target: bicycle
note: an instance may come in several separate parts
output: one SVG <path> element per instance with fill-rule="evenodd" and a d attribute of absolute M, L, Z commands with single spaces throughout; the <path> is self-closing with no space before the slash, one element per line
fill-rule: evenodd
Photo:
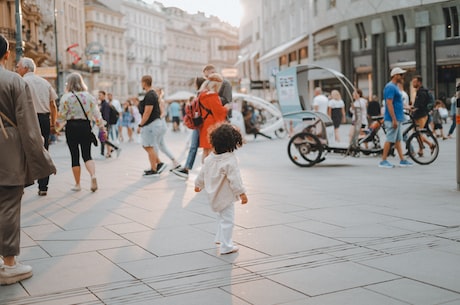
<path fill-rule="evenodd" d="M 405 112 L 405 114 L 411 118 L 407 121 L 402 123 L 404 125 L 409 125 L 403 132 L 403 138 L 406 145 L 406 151 L 405 155 L 409 156 L 413 161 L 421 165 L 426 165 L 430 164 L 435 161 L 439 153 L 439 145 L 437 140 L 435 136 L 430 129 L 423 128 L 419 128 L 416 123 L 413 117 L 411 112 Z M 390 155 L 394 155 L 394 147 L 392 146 L 390 150 Z M 386 126 L 382 125 L 384 132 L 386 133 L 385 127 Z"/>

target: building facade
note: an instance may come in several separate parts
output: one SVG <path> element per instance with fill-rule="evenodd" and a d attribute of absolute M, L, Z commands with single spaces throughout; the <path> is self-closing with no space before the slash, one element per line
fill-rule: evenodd
<path fill-rule="evenodd" d="M 40 26 L 42 23 L 42 16 L 40 12 L 40 8 L 33 2 L 27 2 L 21 1 L 21 13 L 23 17 L 21 20 L 21 31 L 23 55 L 32 58 L 38 65 L 42 65 L 49 57 L 47 46 L 41 38 L 40 31 Z M 4 35 L 10 44 L 11 55 L 7 64 L 6 68 L 12 70 L 15 66 L 17 58 L 16 51 L 16 12 L 15 2 L 7 0 L 0 0 L 0 33 Z"/>
<path fill-rule="evenodd" d="M 118 11 L 113 9 L 97 0 L 85 0 L 85 19 L 86 45 L 84 50 L 87 60 L 86 65 L 90 73 L 90 85 L 95 95 L 99 89 L 112 93 L 116 98 L 128 96 L 127 77 L 127 70 L 125 36 L 125 28 L 123 24 L 123 19 L 124 15 Z"/>
<path fill-rule="evenodd" d="M 155 87 L 163 87 L 167 95 L 181 90 L 194 91 L 193 79 L 201 74 L 204 64 L 212 63 L 226 77 L 236 82 L 237 76 L 234 66 L 237 59 L 238 38 L 238 30 L 214 16 L 208 17 L 202 13 L 190 14 L 175 7 L 165 7 L 159 2 L 149 4 L 141 0 L 22 0 L 22 33 L 25 56 L 31 57 L 37 62 L 39 74 L 56 84 L 57 92 L 61 95 L 64 91 L 65 79 L 69 73 L 78 72 L 82 75 L 91 92 L 95 93 L 99 90 L 111 91 L 117 99 L 122 99 L 139 95 L 142 91 L 140 80 L 143 75 L 152 75 Z M 0 32 L 8 38 L 12 52 L 7 68 L 13 71 L 15 64 L 16 26 L 15 0 L 0 0 Z"/>
<path fill-rule="evenodd" d="M 277 71 L 290 67 L 303 64 L 315 64 L 340 71 L 367 95 L 381 95 L 384 86 L 388 81 L 391 68 L 398 66 L 408 70 L 406 77 L 406 90 L 411 91 L 409 79 L 416 74 L 422 75 L 425 86 L 433 90 L 436 96 L 441 98 L 451 96 L 455 90 L 455 85 L 460 79 L 460 53 L 459 18 L 460 2 L 436 0 L 430 1 L 395 1 L 387 2 L 371 0 L 311 0 L 307 1 L 289 0 L 282 4 L 278 1 L 264 0 L 259 5 L 260 15 L 248 14 L 243 18 L 240 30 L 240 44 L 246 53 L 239 53 L 244 60 L 239 62 L 238 67 L 244 77 L 256 75 L 262 79 L 271 81 L 271 89 L 263 94 L 267 97 L 276 98 L 274 91 L 274 75 Z M 303 80 L 308 88 L 304 98 L 309 106 L 313 88 L 319 86 L 328 91 L 339 87 L 337 81 L 326 73 L 317 72 L 311 75 L 308 80 Z M 248 55 L 259 51 L 259 71 L 248 75 L 247 66 L 256 67 L 256 62 Z M 254 24 L 260 24 L 261 28 L 259 37 L 255 36 L 256 30 L 252 30 L 253 38 L 249 43 L 247 28 Z M 242 5 L 245 9 L 254 5 L 255 1 L 249 0 L 241 0 Z M 252 7 L 251 12 L 257 9 Z"/>

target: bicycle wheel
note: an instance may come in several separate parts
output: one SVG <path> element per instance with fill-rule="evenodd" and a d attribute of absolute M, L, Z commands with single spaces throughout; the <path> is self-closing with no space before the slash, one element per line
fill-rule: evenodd
<path fill-rule="evenodd" d="M 359 144 L 360 150 L 364 155 L 377 154 L 381 153 L 383 149 L 381 146 L 380 140 L 379 136 L 376 134 L 371 137 L 367 137 L 359 141 Z"/>
<path fill-rule="evenodd" d="M 406 143 L 406 147 L 408 151 L 408 154 L 412 160 L 419 164 L 424 165 L 430 164 L 435 161 L 439 153 L 439 146 L 436 138 L 430 131 L 426 130 L 415 131 L 412 135 L 410 135 Z"/>
<path fill-rule="evenodd" d="M 278 138 L 282 139 L 282 138 L 286 137 L 287 133 L 287 130 L 284 128 L 280 128 L 276 130 L 275 129 L 275 134 Z"/>
<path fill-rule="evenodd" d="M 310 167 L 319 161 L 322 155 L 323 149 L 322 145 L 318 137 L 312 134 L 303 132 L 294 135 L 290 140 L 288 146 L 288 154 L 291 161 L 295 164 L 301 167 Z"/>

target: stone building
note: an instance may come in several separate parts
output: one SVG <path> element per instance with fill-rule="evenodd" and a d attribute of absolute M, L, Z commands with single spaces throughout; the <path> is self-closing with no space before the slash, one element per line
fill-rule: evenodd
<path fill-rule="evenodd" d="M 117 11 L 97 0 L 85 0 L 85 20 L 86 42 L 84 51 L 87 60 L 86 65 L 90 73 L 90 86 L 95 94 L 98 90 L 102 90 L 113 93 L 114 97 L 119 98 L 126 98 L 128 94 L 127 79 L 126 45 L 125 42 L 125 27 L 122 20 L 124 16 L 121 12 Z"/>
<path fill-rule="evenodd" d="M 21 1 L 21 8 L 22 16 L 21 25 L 22 31 L 21 29 L 23 55 L 32 58 L 39 65 L 40 65 L 49 58 L 47 46 L 41 38 L 39 32 L 39 28 L 42 21 L 39 7 L 33 2 L 29 2 Z M 0 33 L 6 37 L 10 45 L 11 55 L 6 67 L 9 71 L 14 69 L 17 60 L 16 55 L 16 9 L 14 1 L 4 0 L 0 0 Z"/>
<path fill-rule="evenodd" d="M 340 71 L 362 89 L 365 95 L 381 95 L 384 85 L 389 81 L 389 72 L 392 67 L 399 66 L 409 71 L 406 76 L 406 90 L 411 91 L 409 79 L 416 74 L 422 75 L 425 86 L 432 89 L 437 97 L 451 96 L 455 89 L 455 85 L 460 79 L 460 51 L 459 18 L 460 2 L 440 0 L 428 1 L 402 1 L 350 0 L 311 0 L 307 1 L 291 0 L 282 3 L 274 0 L 264 0 L 256 4 L 260 13 L 244 15 L 240 29 L 240 57 L 245 60 L 239 62 L 238 67 L 243 79 L 257 76 L 262 80 L 270 80 L 272 89 L 274 88 L 274 74 L 280 70 L 305 63 L 323 66 Z M 338 87 L 337 81 L 324 73 L 316 73 L 311 76 L 305 85 L 309 87 L 308 96 L 304 98 L 310 103 L 313 86 L 322 86 L 327 92 Z M 258 11 L 253 0 L 241 0 L 244 10 Z M 277 98 L 273 90 L 269 90 L 262 95 Z M 249 72 L 247 67 L 259 69 Z M 250 54 L 259 54 L 258 59 Z"/>

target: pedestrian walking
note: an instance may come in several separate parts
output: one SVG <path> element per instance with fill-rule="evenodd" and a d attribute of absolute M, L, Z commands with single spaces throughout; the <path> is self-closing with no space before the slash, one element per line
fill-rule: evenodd
<path fill-rule="evenodd" d="M 345 105 L 340 94 L 338 90 L 332 90 L 331 93 L 331 99 L 329 100 L 328 109 L 328 116 L 332 119 L 334 127 L 335 141 L 340 143 L 339 128 L 341 124 L 341 123 L 345 123 L 346 118 L 345 115 Z"/>
<path fill-rule="evenodd" d="M 228 123 L 224 123 L 216 126 L 210 133 L 210 142 L 213 149 L 212 153 L 205 159 L 201 170 L 195 181 L 195 192 L 206 191 L 209 198 L 212 210 L 217 213 L 217 229 L 215 237 L 215 243 L 220 245 L 220 255 L 233 253 L 239 251 L 238 247 L 233 244 L 232 236 L 234 224 L 234 202 L 240 200 L 242 204 L 246 204 L 248 200 L 245 189 L 242 182 L 237 160 L 233 151 L 242 146 L 243 142 L 241 133 L 234 127 Z"/>
<path fill-rule="evenodd" d="M 172 170 L 172 172 L 180 177 L 188 179 L 189 170 L 193 168 L 194 162 L 198 149 L 200 141 L 200 132 L 197 128 L 192 131 L 189 151 L 185 165 L 182 167 Z M 225 105 L 232 102 L 232 87 L 230 82 L 224 79 L 223 78 L 222 84 L 218 92 L 218 95 L 221 101 L 222 105 L 226 106 Z M 195 85 L 197 93 L 197 96 L 199 96 L 201 87 L 204 81 L 208 79 L 209 75 L 216 73 L 216 69 L 214 65 L 208 64 L 202 69 L 203 78 L 199 77 L 195 78 Z"/>
<path fill-rule="evenodd" d="M 179 163 L 178 163 L 173 154 L 167 146 L 165 142 L 165 137 L 167 130 L 166 116 L 167 114 L 166 107 L 166 103 L 164 100 L 164 89 L 157 89 L 157 93 L 159 101 L 160 109 L 160 118 L 162 125 L 161 129 L 159 131 L 159 139 L 158 144 L 157 153 L 162 152 L 172 161 L 172 170 L 180 167 Z M 164 164 L 160 164 L 160 168 L 165 166 Z"/>
<path fill-rule="evenodd" d="M 139 103 L 138 107 L 142 117 L 141 121 L 138 126 L 138 131 L 141 135 L 142 145 L 147 154 L 150 165 L 149 169 L 145 170 L 143 175 L 146 177 L 153 177 L 157 176 L 167 167 L 160 159 L 158 155 L 160 138 L 163 127 L 163 124 L 160 119 L 161 113 L 158 96 L 152 86 L 152 78 L 149 74 L 142 77 L 141 82 L 142 88 L 146 93 L 143 100 Z"/>
<path fill-rule="evenodd" d="M 30 278 L 33 274 L 31 266 L 20 263 L 17 259 L 20 253 L 21 209 L 21 202 L 25 185 L 32 184 L 34 180 L 45 177 L 56 173 L 56 169 L 48 153 L 44 148 L 39 123 L 32 99 L 32 94 L 26 82 L 17 74 L 5 69 L 10 54 L 8 40 L 0 33 L 0 257 L 0 285 L 9 285 Z"/>
<path fill-rule="evenodd" d="M 98 187 L 97 183 L 95 163 L 91 156 L 91 143 L 94 143 L 93 135 L 91 129 L 91 122 L 94 122 L 101 132 L 102 136 L 107 137 L 107 130 L 105 127 L 105 122 L 102 118 L 96 99 L 89 93 L 87 87 L 79 73 L 74 72 L 67 76 L 66 92 L 62 97 L 60 101 L 57 123 L 57 129 L 58 131 L 65 127 L 65 132 L 67 143 L 71 156 L 71 163 L 75 184 L 71 189 L 73 191 L 81 191 L 80 179 L 81 177 L 80 152 L 86 168 L 91 178 L 91 191 L 95 192 Z"/>
<path fill-rule="evenodd" d="M 401 145 L 402 135 L 402 123 L 405 119 L 403 105 L 402 95 L 400 90 L 397 85 L 399 79 L 402 79 L 404 75 L 407 71 L 397 67 L 392 69 L 390 74 L 391 78 L 390 82 L 385 86 L 384 91 L 385 108 L 384 117 L 384 123 L 387 131 L 386 136 L 386 140 L 383 151 L 382 160 L 379 164 L 379 167 L 384 168 L 392 168 L 395 166 L 386 159 L 388 155 L 392 144 L 393 144 L 400 158 L 400 167 L 408 167 L 414 165 L 405 159 L 403 154 Z"/>
<path fill-rule="evenodd" d="M 102 90 L 98 92 L 98 96 L 100 103 L 100 110 L 102 117 L 106 124 L 105 129 L 110 134 L 112 129 L 115 128 L 117 123 L 113 124 L 110 123 L 111 119 L 111 107 L 109 103 L 106 99 L 106 92 Z M 107 158 L 111 158 L 111 154 L 115 149 L 118 158 L 121 152 L 121 148 L 112 143 L 109 138 L 101 135 L 99 139 L 101 143 L 101 154 L 100 158 L 103 159 Z M 106 155 L 104 155 L 105 149 L 107 149 Z M 119 118 L 117 122 L 121 119 Z"/>
<path fill-rule="evenodd" d="M 196 156 L 199 146 L 199 139 L 200 133 L 199 129 L 193 129 L 191 134 L 190 141 L 190 146 L 186 161 L 184 166 L 180 168 L 173 169 L 172 172 L 178 176 L 184 178 L 188 178 L 189 172 L 193 167 Z M 206 79 L 203 77 L 197 77 L 195 80 L 196 97 L 195 98 L 199 96 L 200 92 L 199 90 Z M 193 101 L 194 98 L 189 99 L 189 103 Z"/>
<path fill-rule="evenodd" d="M 35 74 L 36 66 L 35 62 L 31 58 L 23 57 L 18 61 L 16 68 L 17 73 L 22 76 L 28 85 L 31 91 L 31 95 L 40 126 L 41 134 L 44 140 L 43 144 L 47 151 L 49 148 L 49 142 L 51 133 L 55 133 L 55 129 L 57 113 L 57 109 L 55 101 L 58 97 L 50 83 L 43 78 Z M 49 177 L 45 177 L 38 180 L 38 196 L 46 196 L 48 191 Z"/>

